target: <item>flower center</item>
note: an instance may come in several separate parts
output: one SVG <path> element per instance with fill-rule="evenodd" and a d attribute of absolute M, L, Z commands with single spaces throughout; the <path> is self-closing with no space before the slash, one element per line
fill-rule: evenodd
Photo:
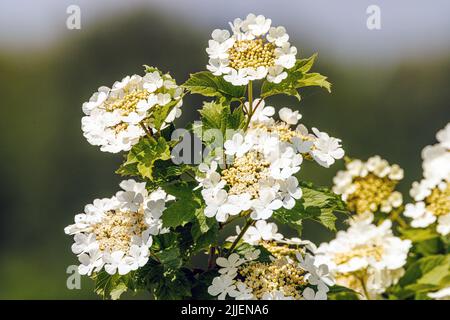
<path fill-rule="evenodd" d="M 437 188 L 433 189 L 432 193 L 424 200 L 427 205 L 427 210 L 431 212 L 436 216 L 446 215 L 450 213 L 450 183 L 447 183 L 444 190 Z"/>
<path fill-rule="evenodd" d="M 128 116 L 131 112 L 135 112 L 138 102 L 142 100 L 146 100 L 150 94 L 147 90 L 137 89 L 125 94 L 123 97 L 119 97 L 110 101 L 106 103 L 106 111 L 112 112 L 116 110 L 119 110 L 122 116 Z"/>
<path fill-rule="evenodd" d="M 228 51 L 229 55 L 230 67 L 235 69 L 252 68 L 257 68 L 261 66 L 265 67 L 269 67 L 275 65 L 275 47 L 272 43 L 266 42 L 262 38 L 258 38 L 253 40 L 244 40 L 236 41 L 232 47 Z"/>
<path fill-rule="evenodd" d="M 231 167 L 222 171 L 222 178 L 230 187 L 228 194 L 241 194 L 246 192 L 255 197 L 258 197 L 259 186 L 259 182 L 263 179 L 269 176 L 268 170 L 270 163 L 264 160 L 263 156 L 259 153 L 255 151 L 252 151 L 236 159 Z"/>
<path fill-rule="evenodd" d="M 382 261 L 382 256 L 384 251 L 382 246 L 374 244 L 370 245 L 362 245 L 354 247 L 351 251 L 342 253 L 336 253 L 333 260 L 334 260 L 336 264 L 341 265 L 339 264 L 344 264 L 348 262 L 352 259 L 357 257 L 358 258 L 373 258 L 377 261 Z"/>
<path fill-rule="evenodd" d="M 364 177 L 358 177 L 354 179 L 353 184 L 355 187 L 355 191 L 348 196 L 347 203 L 350 211 L 360 214 L 368 212 L 376 212 L 379 206 L 386 202 L 394 190 L 397 182 L 389 179 L 388 177 L 381 178 L 373 174 L 369 174 Z"/>
<path fill-rule="evenodd" d="M 300 291 L 300 287 L 306 284 L 304 277 L 305 272 L 301 269 L 296 267 L 296 263 L 289 263 L 287 258 L 295 259 L 295 254 L 298 250 L 291 249 L 288 245 L 281 245 L 271 242 L 262 242 L 262 245 L 277 259 L 271 263 L 257 262 L 252 262 L 241 267 L 238 271 L 238 277 L 245 283 L 247 287 L 251 289 L 254 296 L 259 299 L 267 292 L 271 292 L 277 290 L 283 291 L 286 296 L 291 296 L 297 299 L 301 299 Z"/>
<path fill-rule="evenodd" d="M 126 253 L 128 253 L 131 241 L 133 236 L 141 236 L 142 232 L 146 229 L 146 223 L 145 225 L 143 209 L 138 212 L 116 210 L 112 210 L 105 213 L 105 215 L 101 222 L 93 226 L 94 232 L 96 236 L 96 240 L 98 241 L 100 250 L 109 252 L 121 250 Z"/>

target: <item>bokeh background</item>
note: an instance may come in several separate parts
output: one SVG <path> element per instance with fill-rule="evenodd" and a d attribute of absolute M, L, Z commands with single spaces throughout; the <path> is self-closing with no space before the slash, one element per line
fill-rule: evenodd
<path fill-rule="evenodd" d="M 170 73 L 181 83 L 193 72 L 205 69 L 207 58 L 204 48 L 214 27 L 227 27 L 227 22 L 251 12 L 271 17 L 275 25 L 285 25 L 302 58 L 319 51 L 319 58 L 315 70 L 328 76 L 333 85 L 332 95 L 316 88 L 306 91 L 300 104 L 290 98 L 279 98 L 269 101 L 278 106 L 290 106 L 300 110 L 307 126 L 316 126 L 342 139 L 348 155 L 363 158 L 378 154 L 405 168 L 406 176 L 399 188 L 406 193 L 411 182 L 421 177 L 420 151 L 425 145 L 435 143 L 434 133 L 449 121 L 450 81 L 450 2 L 444 1 L 318 0 L 314 1 L 292 0 L 114 0 L 108 1 L 70 0 L 50 1 L 3 0 L 0 4 L 0 102 L 2 114 L 0 118 L 0 298 L 13 299 L 39 298 L 44 299 L 94 298 L 91 280 L 82 280 L 82 290 L 67 290 L 66 285 L 66 267 L 77 262 L 69 250 L 72 240 L 63 233 L 63 229 L 84 206 L 95 198 L 109 196 L 116 192 L 120 178 L 113 173 L 121 161 L 121 156 L 103 153 L 85 141 L 80 130 L 81 106 L 100 85 L 108 85 L 128 74 L 141 73 L 143 64 L 154 65 Z M 303 169 L 304 178 L 322 185 L 331 185 L 331 177 L 344 165 L 340 163 L 328 170 L 306 165 Z M 199 98 L 190 97 L 185 100 L 180 126 L 187 124 L 198 116 L 196 110 L 201 104 Z M 381 30 L 368 30 L 366 26 L 366 9 L 372 3 L 381 7 Z M 67 8 L 71 3 L 81 7 L 81 30 L 68 30 L 66 26 Z M 331 234 L 314 224 L 307 224 L 303 236 L 318 242 L 330 239 Z"/>

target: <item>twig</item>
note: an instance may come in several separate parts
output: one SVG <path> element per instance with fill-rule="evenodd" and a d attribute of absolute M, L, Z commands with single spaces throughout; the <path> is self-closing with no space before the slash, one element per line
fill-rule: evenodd
<path fill-rule="evenodd" d="M 250 226 L 254 224 L 255 222 L 256 221 L 250 218 L 246 223 L 241 231 L 237 237 L 232 244 L 227 254 L 227 257 L 233 252 L 237 244 L 241 239 Z"/>

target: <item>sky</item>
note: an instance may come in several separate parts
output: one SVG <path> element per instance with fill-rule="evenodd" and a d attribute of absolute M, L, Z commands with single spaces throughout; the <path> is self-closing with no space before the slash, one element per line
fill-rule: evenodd
<path fill-rule="evenodd" d="M 284 25 L 291 34 L 306 40 L 320 51 L 331 52 L 338 59 L 368 59 L 380 61 L 396 61 L 410 57 L 418 57 L 450 51 L 450 1 L 446 0 L 421 1 L 413 0 L 308 0 L 144 0 L 57 0 L 2 0 L 0 4 L 0 49 L 16 51 L 46 48 L 56 40 L 72 36 L 74 32 L 82 32 L 100 20 L 114 18 L 128 11 L 145 9 L 160 12 L 174 18 L 174 24 L 179 18 L 203 30 L 227 27 L 227 22 L 237 17 L 245 17 L 247 13 L 252 12 L 270 17 L 275 25 Z M 78 5 L 81 10 L 82 29 L 74 31 L 66 29 L 67 9 L 68 5 Z M 379 5 L 381 12 L 381 30 L 368 30 L 366 23 L 368 16 L 366 10 L 369 5 Z"/>

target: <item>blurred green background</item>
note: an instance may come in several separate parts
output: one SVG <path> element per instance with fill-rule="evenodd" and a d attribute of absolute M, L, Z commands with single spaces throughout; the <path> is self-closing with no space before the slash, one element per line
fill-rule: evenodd
<path fill-rule="evenodd" d="M 0 299 L 95 298 L 90 279 L 83 279 L 81 290 L 67 290 L 66 285 L 66 267 L 77 262 L 70 250 L 71 240 L 62 230 L 84 206 L 95 198 L 109 196 L 116 192 L 120 178 L 113 174 L 123 156 L 104 153 L 87 143 L 80 130 L 81 106 L 100 85 L 109 85 L 128 74 L 141 73 L 143 64 L 153 65 L 170 72 L 180 84 L 193 72 L 205 69 L 207 58 L 204 50 L 211 31 L 217 27 L 226 27 L 226 22 L 252 11 L 270 16 L 274 13 L 274 24 L 285 25 L 301 57 L 305 57 L 319 50 L 320 55 L 315 70 L 328 76 L 333 85 L 332 95 L 318 89 L 305 90 L 301 103 L 289 98 L 279 98 L 268 101 L 277 107 L 290 106 L 300 110 L 307 126 L 315 126 L 341 139 L 348 155 L 365 159 L 374 154 L 380 154 L 391 162 L 400 164 L 407 174 L 399 188 L 407 193 L 411 182 L 421 177 L 420 151 L 426 145 L 435 142 L 434 134 L 449 121 L 450 81 L 450 41 L 448 35 L 448 21 L 449 5 L 426 7 L 425 16 L 415 21 L 416 10 L 406 20 L 406 24 L 398 29 L 396 22 L 402 24 L 410 2 L 399 1 L 394 6 L 382 1 L 382 13 L 387 19 L 380 31 L 369 31 L 365 25 L 367 2 L 348 1 L 344 6 L 322 1 L 310 6 L 304 0 L 294 4 L 285 1 L 250 1 L 240 7 L 240 1 L 162 1 L 98 1 L 95 8 L 87 1 L 78 1 L 82 10 L 82 30 L 67 30 L 65 26 L 66 8 L 72 1 L 51 2 L 3 1 L 0 10 L 0 85 L 1 99 L 0 138 L 2 165 L 0 169 Z M 340 162 L 329 170 L 306 164 L 302 170 L 305 178 L 318 184 L 330 186 L 334 173 L 344 165 Z M 199 117 L 196 110 L 201 104 L 200 97 L 187 97 L 183 107 L 183 116 L 177 123 L 182 126 Z M 314 224 L 306 224 L 303 237 L 319 242 L 330 239 L 331 234 Z M 417 21 L 416 29 L 407 26 Z"/>

